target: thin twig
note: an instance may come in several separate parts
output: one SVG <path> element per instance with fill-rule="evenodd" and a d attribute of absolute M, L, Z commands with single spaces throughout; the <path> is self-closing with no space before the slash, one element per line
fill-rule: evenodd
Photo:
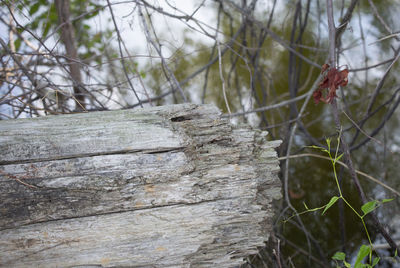
<path fill-rule="evenodd" d="M 386 148 L 387 149 L 394 155 L 395 153 L 389 148 L 379 140 L 369 135 L 359 126 L 358 125 L 345 111 L 342 111 L 343 113 L 351 122 L 357 129 L 367 137 L 372 140 L 376 143 Z"/>
<path fill-rule="evenodd" d="M 221 117 L 232 117 L 244 115 L 252 113 L 261 112 L 263 112 L 269 110 L 274 109 L 285 106 L 303 99 L 308 97 L 313 91 L 310 90 L 310 91 L 304 94 L 297 97 L 286 100 L 279 103 L 267 106 L 254 109 L 249 111 L 232 113 L 232 114 L 228 115 L 224 115 Z"/>
<path fill-rule="evenodd" d="M 168 73 L 175 85 L 173 88 L 176 87 L 181 95 L 183 99 L 184 102 L 187 102 L 187 99 L 180 84 L 177 80 L 174 74 L 166 62 L 164 57 L 163 57 L 160 44 L 157 45 L 151 37 L 149 29 L 141 8 L 141 5 L 138 5 L 139 16 L 140 16 L 142 23 L 145 32 L 146 38 L 152 45 L 160 57 L 162 65 L 166 69 Z"/>
<path fill-rule="evenodd" d="M 393 57 L 393 58 L 385 60 L 376 64 L 372 65 L 359 68 L 349 69 L 349 72 L 355 72 L 364 71 L 378 67 L 385 64 L 389 63 L 393 61 L 395 57 Z"/>
<path fill-rule="evenodd" d="M 284 237 L 280 237 L 280 239 L 284 240 L 285 244 L 286 243 L 290 246 L 294 248 L 302 254 L 309 257 L 316 263 L 323 267 L 328 267 L 326 263 L 321 262 L 319 259 L 314 256 L 310 254 L 305 250 L 300 247 L 293 242 Z M 295 267 L 294 265 L 293 267 Z"/>
<path fill-rule="evenodd" d="M 321 80 L 322 80 L 322 76 L 320 75 L 314 83 L 312 87 L 308 93 L 308 95 L 301 108 L 297 116 L 297 120 L 293 125 L 289 136 L 286 154 L 286 158 L 290 156 L 290 153 L 292 145 L 297 128 L 299 119 L 300 119 L 302 115 L 305 111 L 307 105 L 311 98 L 312 94 L 318 86 Z M 289 187 L 289 157 L 285 161 L 284 176 L 283 180 L 284 194 L 285 200 L 289 208 L 295 212 L 297 220 L 298 220 L 300 225 L 305 229 L 304 225 L 301 219 L 297 213 L 297 211 L 293 206 L 290 201 L 289 192 L 288 185 Z M 310 248 L 310 238 L 306 235 L 307 242 Z"/>
<path fill-rule="evenodd" d="M 368 44 L 369 45 L 371 45 L 385 40 L 391 38 L 395 37 L 399 37 L 400 36 L 400 32 L 396 32 L 398 33 L 394 33 L 381 38 L 373 42 Z"/>
<path fill-rule="evenodd" d="M 358 170 L 355 170 L 356 173 L 365 177 L 373 182 L 378 184 L 397 195 L 400 196 L 400 192 L 391 187 L 377 179 L 370 175 Z M 288 159 L 292 159 L 306 157 L 313 157 L 331 161 L 332 160 L 328 157 L 316 154 L 308 153 L 302 153 L 304 154 L 299 154 L 282 157 L 277 158 L 279 161 Z M 339 164 L 347 169 L 349 169 L 349 167 L 343 162 L 339 160 L 335 162 Z"/>
<path fill-rule="evenodd" d="M 392 29 L 391 29 L 380 15 L 375 5 L 372 0 L 368 0 L 369 3 L 372 9 L 374 14 L 382 25 L 383 25 L 386 30 L 389 34 L 391 34 L 393 33 Z M 398 40 L 400 40 L 397 37 L 395 38 Z"/>
<path fill-rule="evenodd" d="M 361 120 L 360 125 L 361 129 L 363 127 L 367 120 L 368 116 L 371 112 L 373 105 L 375 102 L 383 86 L 385 81 L 389 74 L 394 64 L 400 57 L 400 45 L 397 50 L 397 54 L 394 57 L 391 63 L 377 84 L 373 92 L 364 115 L 364 116 L 363 120 Z M 350 143 L 350 144 L 354 144 L 360 132 L 358 130 Z"/>
<path fill-rule="evenodd" d="M 112 8 L 109 0 L 107 0 L 107 3 L 110 10 L 110 12 L 115 29 L 117 33 L 118 40 L 119 52 L 121 57 L 121 61 L 124 73 L 128 83 L 129 83 L 130 87 L 133 92 L 135 96 L 138 101 L 139 105 L 143 108 L 143 106 L 142 102 L 139 97 L 129 77 L 126 66 L 125 61 L 122 50 L 121 42 L 123 42 L 122 38 L 119 31 L 118 26 L 116 22 Z"/>
<path fill-rule="evenodd" d="M 385 81 L 393 66 L 397 61 L 400 57 L 400 46 L 399 46 L 393 60 L 386 70 L 383 76 L 382 76 L 373 92 L 373 94 L 368 105 L 368 107 L 366 113 L 367 115 L 371 110 L 373 105 Z"/>
<path fill-rule="evenodd" d="M 219 62 L 219 72 L 220 78 L 222 82 L 222 87 L 223 95 L 227 110 L 230 115 L 231 113 L 231 112 L 227 97 L 226 92 L 225 85 L 225 81 L 223 76 L 222 59 L 220 45 L 219 41 L 217 39 L 217 46 Z"/>

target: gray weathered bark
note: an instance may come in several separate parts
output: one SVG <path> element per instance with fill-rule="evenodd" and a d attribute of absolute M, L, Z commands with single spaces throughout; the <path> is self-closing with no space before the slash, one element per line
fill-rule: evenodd
<path fill-rule="evenodd" d="M 281 197 L 279 181 L 276 174 L 279 169 L 278 162 L 274 148 L 279 145 L 280 141 L 266 141 L 266 133 L 243 126 L 235 128 L 225 119 L 221 119 L 219 112 L 214 106 L 186 104 L 133 110 L 87 113 L 5 121 L 0 121 L 0 267 L 68 267 L 88 265 L 110 267 L 232 267 L 241 263 L 243 258 L 257 252 L 257 247 L 263 246 L 269 235 L 273 214 L 272 201 Z"/>

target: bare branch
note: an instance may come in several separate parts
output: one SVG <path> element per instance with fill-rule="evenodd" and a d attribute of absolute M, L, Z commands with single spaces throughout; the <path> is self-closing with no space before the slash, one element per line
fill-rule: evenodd
<path fill-rule="evenodd" d="M 160 44 L 157 45 L 153 39 L 151 37 L 148 26 L 141 9 L 141 7 L 139 4 L 138 8 L 140 17 L 141 17 L 142 24 L 144 28 L 146 37 L 149 43 L 153 44 L 152 45 L 155 49 L 160 57 L 163 66 L 167 71 L 174 84 L 174 85 L 171 84 L 172 88 L 173 91 L 175 86 L 178 90 L 180 93 L 182 97 L 184 102 L 187 102 L 187 98 L 182 89 L 174 74 L 167 64 L 164 57 L 163 57 Z"/>
<path fill-rule="evenodd" d="M 115 29 L 117 33 L 118 39 L 118 45 L 121 58 L 122 65 L 124 72 L 126 78 L 128 83 L 129 83 L 130 87 L 133 92 L 135 96 L 138 101 L 139 105 L 143 108 L 142 102 L 139 97 L 131 81 L 127 72 L 125 61 L 123 55 L 121 44 L 122 41 L 123 43 L 117 24 L 115 20 L 115 17 L 111 6 L 109 0 L 107 0 L 108 8 L 109 6 L 111 16 L 114 24 Z"/>

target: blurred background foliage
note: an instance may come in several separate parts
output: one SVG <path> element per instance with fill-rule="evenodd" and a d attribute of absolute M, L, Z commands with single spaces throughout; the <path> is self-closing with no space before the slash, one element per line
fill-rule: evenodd
<path fill-rule="evenodd" d="M 306 153 L 320 154 L 306 147 L 312 145 L 324 146 L 325 137 L 336 137 L 336 130 L 329 105 L 315 103 L 306 97 L 320 74 L 322 65 L 327 62 L 329 44 L 325 1 L 307 0 L 193 0 L 191 12 L 182 11 L 179 1 L 129 1 L 121 2 L 70 0 L 69 6 L 78 57 L 82 79 L 79 84 L 85 101 L 81 105 L 86 111 L 133 108 L 148 105 L 164 105 L 184 102 L 179 90 L 180 86 L 190 103 L 215 103 L 226 115 L 229 110 L 235 115 L 230 117 L 233 123 L 248 123 L 257 128 L 268 130 L 271 138 L 284 140 L 278 153 L 282 158 L 283 175 L 288 149 L 293 155 Z M 343 134 L 348 141 L 356 168 L 374 177 L 396 189 L 400 189 L 399 170 L 400 135 L 398 105 L 400 101 L 399 65 L 397 59 L 400 49 L 399 19 L 400 6 L 397 0 L 375 1 L 334 1 L 334 15 L 337 28 L 344 28 L 338 43 L 338 66 L 349 69 L 349 84 L 338 92 L 338 98 Z M 60 37 L 65 25 L 61 24 L 53 1 L 7 1 L 1 2 L 1 21 L 3 45 L 1 49 L 0 104 L 1 119 L 39 116 L 64 112 L 75 112 L 78 106 L 71 89 L 70 61 Z M 338 249 L 352 255 L 366 239 L 361 223 L 348 208 L 336 204 L 324 217 L 319 213 L 308 213 L 283 225 L 282 220 L 295 212 L 288 208 L 288 200 L 283 199 L 277 206 L 278 212 L 274 236 L 265 249 L 248 260 L 248 267 L 279 267 L 271 248 L 280 247 L 281 267 L 324 267 L 332 265 L 330 258 Z M 292 159 L 289 166 L 288 195 L 293 206 L 299 211 L 304 210 L 303 202 L 309 207 L 318 207 L 328 202 L 331 196 L 337 195 L 331 165 L 328 161 L 315 157 L 305 156 Z M 339 169 L 344 194 L 354 207 L 361 207 L 361 201 L 347 171 Z M 360 180 L 369 199 L 397 197 L 394 193 L 360 176 Z M 390 229 L 395 228 L 390 216 L 399 213 L 399 198 L 378 210 L 379 219 Z M 374 243 L 386 242 L 369 223 Z M 295 121 L 299 125 L 290 148 L 288 143 Z M 49 97 L 58 91 L 67 97 L 63 100 Z M 394 263 L 390 259 L 381 261 L 381 267 L 391 267 Z M 378 253 L 386 257 L 395 252 L 382 248 Z M 351 19 L 348 24 L 342 24 L 350 9 Z M 285 101 L 289 102 L 274 109 L 268 107 Z M 298 117 L 302 105 L 306 105 L 305 112 Z M 295 101 L 290 101 L 301 95 L 305 97 Z M 253 112 L 258 107 L 266 111 Z M 142 21 L 140 10 L 145 13 Z M 159 47 L 163 55 L 156 52 Z"/>

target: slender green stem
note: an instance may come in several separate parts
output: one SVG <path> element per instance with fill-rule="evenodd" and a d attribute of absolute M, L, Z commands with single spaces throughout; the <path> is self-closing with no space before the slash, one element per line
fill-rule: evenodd
<path fill-rule="evenodd" d="M 362 216 L 361 219 L 361 220 L 363 224 L 367 237 L 370 245 L 372 246 L 372 241 L 371 241 L 369 233 L 364 220 Z"/>
<path fill-rule="evenodd" d="M 336 163 L 339 161 L 343 154 L 339 155 L 339 151 L 341 140 L 341 135 L 342 131 L 340 128 L 335 153 L 333 158 L 331 151 L 331 140 L 326 138 L 327 149 L 322 147 L 314 146 L 309 147 L 320 149 L 322 151 L 327 153 L 332 164 L 333 171 L 335 180 L 339 195 L 335 197 L 332 197 L 330 201 L 325 205 L 321 207 L 310 209 L 306 206 L 306 210 L 300 213 L 294 215 L 283 221 L 285 222 L 289 221 L 292 217 L 301 215 L 306 213 L 315 211 L 323 209 L 323 215 L 326 210 L 330 208 L 337 200 L 342 199 L 345 204 L 354 212 L 361 221 L 363 225 L 370 247 L 369 254 L 369 262 L 372 263 L 372 255 L 373 247 L 370 235 L 367 228 L 364 218 L 371 210 L 365 210 L 363 207 L 361 208 L 364 213 L 362 215 L 358 212 L 356 210 L 347 200 L 343 195 L 339 182 L 337 173 L 336 168 Z M 387 202 L 388 199 L 386 199 L 381 203 Z M 376 207 L 372 208 L 375 209 Z"/>
<path fill-rule="evenodd" d="M 362 219 L 362 217 L 350 204 L 343 196 L 339 197 L 344 201 L 347 206 L 352 209 L 355 214 L 361 219 Z"/>
<path fill-rule="evenodd" d="M 339 193 L 340 197 L 343 197 L 339 182 L 338 181 L 336 169 L 335 164 L 336 163 L 332 162 L 334 174 L 335 180 Z"/>

